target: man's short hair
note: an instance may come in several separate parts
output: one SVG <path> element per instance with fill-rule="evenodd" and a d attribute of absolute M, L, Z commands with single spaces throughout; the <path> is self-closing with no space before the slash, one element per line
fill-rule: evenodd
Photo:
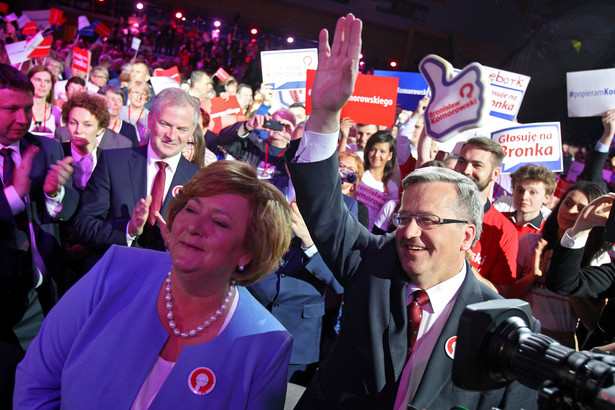
<path fill-rule="evenodd" d="M 34 94 L 34 87 L 30 80 L 24 73 L 9 65 L 5 64 L 0 64 L 0 89 L 8 89 L 19 92 L 23 92 L 28 93 L 32 95 Z"/>
<path fill-rule="evenodd" d="M 252 93 L 252 87 L 244 83 L 242 83 L 237 86 L 237 93 L 239 94 L 242 89 L 246 88 L 250 90 Z"/>
<path fill-rule="evenodd" d="M 194 85 L 194 84 L 199 82 L 202 81 L 205 76 L 206 76 L 211 79 L 211 78 L 206 72 L 199 70 L 195 70 L 191 72 L 190 80 L 190 84 Z"/>
<path fill-rule="evenodd" d="M 86 83 L 84 79 L 80 77 L 74 76 L 67 80 L 67 81 L 65 85 L 66 90 L 70 84 L 77 84 L 83 87 L 87 86 L 86 85 Z"/>
<path fill-rule="evenodd" d="M 495 167 L 500 167 L 505 157 L 505 151 L 498 142 L 488 138 L 482 137 L 475 137 L 470 139 L 462 146 L 462 150 L 468 145 L 476 147 L 482 150 L 490 152 L 492 155 L 493 163 Z"/>
<path fill-rule="evenodd" d="M 185 91 L 179 88 L 167 88 L 159 93 L 154 97 L 151 109 L 151 115 L 157 116 L 158 113 L 166 107 L 171 106 L 190 106 L 193 110 L 193 114 L 192 131 L 198 124 L 200 113 L 200 105 L 198 100 L 190 95 Z"/>
<path fill-rule="evenodd" d="M 90 77 L 94 76 L 94 75 L 99 73 L 105 76 L 108 81 L 109 77 L 109 73 L 108 70 L 104 67 L 100 66 L 96 66 L 95 68 L 94 66 L 90 72 Z"/>
<path fill-rule="evenodd" d="M 380 130 L 379 129 L 378 125 L 372 124 L 367 124 L 357 123 L 356 126 L 357 129 L 363 127 L 372 126 L 376 128 L 376 131 Z"/>
<path fill-rule="evenodd" d="M 458 218 L 467 220 L 476 227 L 476 234 L 472 246 L 476 243 L 480 237 L 482 230 L 483 210 L 484 204 L 480 193 L 475 182 L 464 175 L 450 169 L 437 167 L 427 167 L 417 169 L 408 175 L 403 181 L 403 186 L 404 192 L 411 186 L 418 183 L 427 183 L 442 182 L 451 184 L 456 188 L 457 194 L 457 201 L 452 207 L 455 211 Z"/>
<path fill-rule="evenodd" d="M 511 174 L 511 178 L 513 187 L 514 188 L 515 184 L 524 181 L 529 180 L 543 183 L 545 188 L 545 193 L 548 195 L 553 195 L 557 181 L 556 174 L 543 165 L 530 164 L 526 164 Z"/>
<path fill-rule="evenodd" d="M 145 69 L 146 75 L 151 76 L 151 71 L 149 66 L 146 62 L 142 61 L 137 61 L 131 64 L 134 66 L 135 65 L 142 65 Z"/>
<path fill-rule="evenodd" d="M 301 103 L 297 102 L 296 102 L 288 106 L 289 109 L 294 108 L 299 108 L 306 109 L 305 105 Z"/>
<path fill-rule="evenodd" d="M 107 93 L 112 93 L 114 94 L 122 97 L 122 102 L 124 102 L 124 95 L 120 88 L 116 86 L 109 85 L 105 85 L 98 90 L 98 94 L 105 96 L 106 96 Z"/>

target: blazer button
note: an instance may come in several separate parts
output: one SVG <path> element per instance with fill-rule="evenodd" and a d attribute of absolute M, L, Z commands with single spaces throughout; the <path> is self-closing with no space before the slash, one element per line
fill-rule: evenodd
<path fill-rule="evenodd" d="M 279 307 L 279 303 L 276 303 L 272 306 L 275 307 Z"/>

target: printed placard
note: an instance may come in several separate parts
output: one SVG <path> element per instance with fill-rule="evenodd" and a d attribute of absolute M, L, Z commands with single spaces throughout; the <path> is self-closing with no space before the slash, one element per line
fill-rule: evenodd
<path fill-rule="evenodd" d="M 213 75 L 213 76 L 218 78 L 220 80 L 218 81 L 224 82 L 230 75 L 224 68 L 220 67 Z"/>
<path fill-rule="evenodd" d="M 514 120 L 518 113 L 531 77 L 490 67 L 483 66 L 490 83 L 490 115 L 496 117 L 508 120 Z"/>
<path fill-rule="evenodd" d="M 210 114 L 211 119 L 208 129 L 215 133 L 219 133 L 221 129 L 240 121 L 245 121 L 246 118 L 236 97 L 234 95 L 227 98 L 218 97 L 211 99 L 201 101 L 201 105 L 204 110 Z"/>
<path fill-rule="evenodd" d="M 508 173 L 513 172 L 523 165 L 530 163 L 538 164 L 542 164 L 549 169 L 555 172 L 561 172 L 563 168 L 561 141 L 561 130 L 559 122 L 547 122 L 543 123 L 526 124 L 497 131 L 492 133 L 491 138 L 499 143 L 503 148 L 506 154 L 505 158 L 502 165 L 502 172 Z"/>
<path fill-rule="evenodd" d="M 272 84 L 274 90 L 301 89 L 306 88 L 306 74 L 308 69 L 315 70 L 317 67 L 318 57 L 316 47 L 309 49 L 284 50 L 276 51 L 265 51 L 261 52 L 261 62 L 263 82 L 267 84 Z"/>
<path fill-rule="evenodd" d="M 432 95 L 425 113 L 425 124 L 427 134 L 434 139 L 440 141 L 445 141 L 455 136 L 457 132 L 482 126 L 485 121 L 489 111 L 488 96 L 489 85 L 483 67 L 477 63 L 472 63 L 455 75 L 453 66 L 442 58 L 435 55 L 427 55 L 421 62 L 419 68 L 429 85 Z"/>
<path fill-rule="evenodd" d="M 72 69 L 86 73 L 88 73 L 90 62 L 90 51 L 82 49 L 78 47 L 74 46 L 73 48 L 73 52 Z"/>
<path fill-rule="evenodd" d="M 134 37 L 132 38 L 131 49 L 138 51 L 141 43 L 141 39 L 137 38 L 138 37 Z"/>
<path fill-rule="evenodd" d="M 401 106 L 404 110 L 408 110 L 412 111 L 416 110 L 418 102 L 426 95 L 430 95 L 428 84 L 421 73 L 409 72 L 402 72 L 379 70 L 374 70 L 374 75 L 379 76 L 394 77 L 399 79 L 397 94 L 397 104 Z"/>
<path fill-rule="evenodd" d="M 29 53 L 28 58 L 43 58 L 48 56 L 52 45 L 53 37 L 46 37 Z"/>
<path fill-rule="evenodd" d="M 11 65 L 15 65 L 23 62 L 28 60 L 28 56 L 30 52 L 26 50 L 26 40 L 23 41 L 5 44 L 5 49 L 9 59 Z"/>
<path fill-rule="evenodd" d="M 393 125 L 395 118 L 395 113 L 397 93 L 398 79 L 391 77 L 384 77 L 369 75 L 363 75 L 359 74 L 355 83 L 354 91 L 349 100 L 343 108 L 341 115 L 342 117 L 350 117 L 356 122 L 366 124 L 374 124 L 388 127 Z M 310 95 L 315 73 L 315 70 L 308 70 L 307 85 L 306 114 L 311 114 L 311 100 Z"/>
<path fill-rule="evenodd" d="M 581 117 L 602 116 L 605 112 L 615 108 L 615 68 L 607 69 L 572 72 L 566 73 L 567 83 L 567 89 L 568 117 Z"/>
<path fill-rule="evenodd" d="M 181 80 L 178 67 L 174 66 L 166 70 L 158 68 L 154 70 L 154 76 L 157 77 L 169 77 L 173 79 L 179 84 L 181 83 Z"/>
<path fill-rule="evenodd" d="M 179 88 L 179 83 L 175 79 L 171 77 L 161 76 L 152 76 L 149 80 L 155 93 L 158 94 L 165 89 L 170 88 Z M 156 73 L 153 74 L 156 75 Z"/>

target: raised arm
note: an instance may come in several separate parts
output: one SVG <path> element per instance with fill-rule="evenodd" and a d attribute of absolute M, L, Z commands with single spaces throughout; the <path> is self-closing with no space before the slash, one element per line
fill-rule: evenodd
<path fill-rule="evenodd" d="M 332 46 L 329 46 L 327 29 L 321 30 L 319 37 L 318 68 L 314 80 L 311 93 L 312 111 L 306 125 L 306 130 L 326 134 L 336 132 L 339 127 L 341 110 L 351 96 L 358 73 L 358 66 L 361 49 L 361 40 L 362 22 L 353 15 L 349 14 L 338 20 L 335 31 Z"/>

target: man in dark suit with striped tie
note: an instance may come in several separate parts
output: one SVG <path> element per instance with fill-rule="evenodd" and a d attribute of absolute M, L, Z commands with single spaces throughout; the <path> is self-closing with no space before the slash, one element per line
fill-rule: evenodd
<path fill-rule="evenodd" d="M 70 158 L 65 159 L 60 144 L 52 139 L 32 135 L 27 132 L 31 121 L 34 89 L 28 78 L 22 73 L 8 65 L 0 64 L 0 165 L 2 169 L 2 190 L 0 197 L 0 307 L 4 313 L 0 319 L 0 380 L 0 405 L 8 403 L 12 394 L 11 382 L 14 376 L 14 368 L 11 362 L 17 359 L 37 333 L 42 321 L 43 314 L 48 312 L 56 301 L 55 283 L 63 282 L 62 251 L 58 222 L 69 219 L 75 211 L 78 203 L 78 195 L 72 187 Z"/>

